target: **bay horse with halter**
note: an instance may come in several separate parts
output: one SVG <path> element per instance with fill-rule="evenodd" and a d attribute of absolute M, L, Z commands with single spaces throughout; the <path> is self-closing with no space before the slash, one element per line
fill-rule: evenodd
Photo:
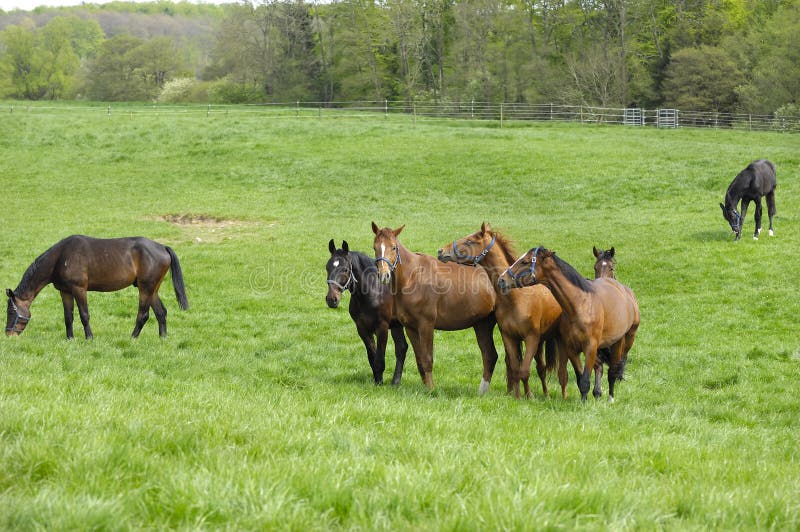
<path fill-rule="evenodd" d="M 774 236 L 773 225 L 773 218 L 776 212 L 775 201 L 776 175 L 775 166 L 771 161 L 763 159 L 752 162 L 736 176 L 727 189 L 724 204 L 720 203 L 724 218 L 729 224 L 735 235 L 735 240 L 739 239 L 749 204 L 752 200 L 756 204 L 754 240 L 757 240 L 761 231 L 762 209 L 761 198 L 765 195 L 768 210 L 769 226 L 769 236 Z M 736 210 L 741 199 L 741 214 Z"/>
<path fill-rule="evenodd" d="M 26 269 L 18 286 L 13 291 L 7 288 L 8 304 L 6 335 L 18 335 L 23 332 L 31 317 L 30 307 L 34 299 L 45 286 L 52 283 L 61 295 L 67 339 L 73 338 L 74 306 L 76 302 L 86 338 L 91 339 L 93 335 L 89 322 L 87 291 L 107 292 L 120 290 L 132 285 L 139 289 L 139 308 L 132 337 L 136 339 L 149 316 L 149 308 L 153 310 L 159 325 L 159 334 L 164 338 L 167 334 L 166 321 L 167 311 L 158 295 L 158 290 L 168 270 L 170 270 L 174 289 L 180 308 L 186 310 L 188 306 L 182 271 L 176 254 L 171 248 L 142 237 L 102 239 L 73 235 L 58 242 L 43 253 Z"/>
<path fill-rule="evenodd" d="M 381 284 L 378 279 L 378 271 L 373 259 L 361 252 L 350 250 L 347 242 L 343 241 L 342 248 L 337 249 L 332 238 L 328 244 L 331 256 L 326 265 L 328 289 L 326 296 L 326 304 L 331 308 L 338 308 L 343 291 L 351 292 L 349 312 L 367 352 L 367 357 L 373 373 L 374 383 L 378 385 L 382 384 L 385 367 L 385 353 L 390 330 L 394 342 L 396 361 L 392 384 L 400 384 L 408 347 L 402 325 L 395 317 L 394 312 L 393 297 L 388 285 Z"/>
<path fill-rule="evenodd" d="M 405 226 L 396 229 L 380 228 L 372 221 L 372 229 L 375 235 L 373 244 L 380 281 L 391 286 L 397 319 L 404 325 L 414 351 L 417 364 L 423 383 L 433 389 L 433 346 L 434 330 L 460 330 L 473 327 L 482 354 L 483 366 L 483 376 L 479 389 L 480 394 L 487 392 L 498 356 L 493 341 L 493 332 L 496 322 L 494 316 L 496 294 L 485 270 L 452 263 L 442 263 L 434 257 L 409 251 L 396 239 Z"/>
<path fill-rule="evenodd" d="M 560 323 L 560 334 L 559 349 L 564 349 L 563 356 L 571 360 L 583 352 L 585 356 L 584 370 L 579 380 L 582 401 L 585 401 L 590 387 L 591 372 L 597 361 L 598 349 L 609 348 L 609 401 L 614 401 L 614 386 L 624 368 L 623 362 L 633 344 L 640 320 L 638 303 L 631 289 L 612 278 L 603 277 L 590 281 L 581 276 L 576 270 L 551 251 L 540 246 L 527 252 L 510 266 L 500 277 L 499 284 L 501 291 L 541 283 L 548 287 L 561 306 L 563 314 Z"/>
<path fill-rule="evenodd" d="M 522 380 L 526 397 L 532 397 L 529 381 L 532 360 L 536 359 L 537 373 L 541 381 L 544 397 L 549 396 L 546 380 L 547 372 L 553 370 L 557 359 L 555 349 L 555 337 L 558 333 L 558 321 L 561 315 L 561 308 L 549 290 L 540 284 L 513 291 L 501 292 L 497 285 L 499 277 L 515 259 L 516 255 L 510 241 L 500 233 L 492 230 L 489 224 L 483 223 L 479 231 L 455 241 L 438 250 L 438 260 L 445 262 L 451 261 L 472 266 L 482 266 L 488 274 L 497 295 L 495 315 L 506 353 L 508 388 L 518 398 L 520 394 L 519 384 Z M 523 359 L 522 352 L 523 341 L 525 349 Z M 546 357 L 542 355 L 546 344 Z M 563 382 L 562 395 L 566 393 Z"/>

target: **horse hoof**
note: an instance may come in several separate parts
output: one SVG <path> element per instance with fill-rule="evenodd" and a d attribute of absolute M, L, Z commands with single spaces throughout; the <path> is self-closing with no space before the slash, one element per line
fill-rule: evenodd
<path fill-rule="evenodd" d="M 758 240 L 758 236 L 754 236 L 753 239 L 757 241 Z"/>
<path fill-rule="evenodd" d="M 770 237 L 774 236 L 774 232 L 771 228 L 769 231 L 769 235 Z"/>
<path fill-rule="evenodd" d="M 488 392 L 490 383 L 484 379 L 482 379 L 480 384 L 479 387 L 479 392 L 478 390 L 479 395 L 483 395 L 487 393 Z M 518 393 L 517 396 L 518 398 Z"/>
<path fill-rule="evenodd" d="M 609 404 L 613 404 L 614 402 L 614 397 L 610 396 L 609 395 L 608 402 Z"/>

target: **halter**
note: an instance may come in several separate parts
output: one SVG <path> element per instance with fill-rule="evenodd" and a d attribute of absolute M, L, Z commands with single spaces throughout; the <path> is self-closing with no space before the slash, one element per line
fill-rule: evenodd
<path fill-rule="evenodd" d="M 344 285 L 343 285 L 332 279 L 328 279 L 327 282 L 329 286 L 334 286 L 342 292 L 350 288 L 351 284 L 357 284 L 358 282 L 354 275 L 352 267 L 349 267 L 349 275 L 347 280 Z"/>
<path fill-rule="evenodd" d="M 459 253 L 456 240 L 453 241 L 453 252 L 455 256 L 460 262 L 465 261 L 471 261 L 473 266 L 477 266 L 480 262 L 488 253 L 494 245 L 496 240 L 496 235 L 493 234 L 491 242 L 488 245 L 480 254 L 475 256 L 471 256 L 465 253 L 463 255 Z"/>
<path fill-rule="evenodd" d="M 509 267 L 506 271 L 508 275 L 514 282 L 514 286 L 517 288 L 521 288 L 526 285 L 521 284 L 520 279 L 526 275 L 530 275 L 533 280 L 533 284 L 537 283 L 535 272 L 536 257 L 542 246 L 538 246 L 534 251 L 532 255 L 531 264 L 529 268 L 523 271 L 518 274 L 514 274 L 511 269 L 513 265 Z"/>
<path fill-rule="evenodd" d="M 399 249 L 395 246 L 396 257 L 395 257 L 394 261 L 390 261 L 390 260 L 383 256 L 376 258 L 375 261 L 376 266 L 382 261 L 388 264 L 391 272 L 394 273 L 396 267 L 402 263 L 400 256 Z"/>
<path fill-rule="evenodd" d="M 31 318 L 30 316 L 26 317 L 21 315 L 18 310 L 18 308 L 12 299 L 9 298 L 9 301 L 16 316 L 10 326 L 6 327 L 6 332 L 14 332 L 21 333 L 27 325 Z M 23 325 L 22 329 L 18 331 L 16 329 L 17 323 L 22 323 Z"/>

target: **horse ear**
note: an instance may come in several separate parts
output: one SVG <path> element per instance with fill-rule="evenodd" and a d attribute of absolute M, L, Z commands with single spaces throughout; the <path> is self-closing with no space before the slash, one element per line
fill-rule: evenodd
<path fill-rule="evenodd" d="M 11 289 L 7 289 L 6 292 L 7 296 L 11 299 L 14 300 L 15 298 L 13 291 Z"/>
<path fill-rule="evenodd" d="M 376 225 L 374 221 L 372 223 L 372 227 L 373 233 L 377 235 L 377 234 L 379 230 L 378 226 Z"/>
<path fill-rule="evenodd" d="M 594 245 L 593 248 L 593 253 L 596 258 L 599 258 L 600 256 L 600 252 Z"/>
<path fill-rule="evenodd" d="M 489 231 L 491 231 L 491 226 L 489 223 L 485 222 L 483 222 L 481 228 L 481 232 L 484 234 Z"/>
<path fill-rule="evenodd" d="M 343 241 L 342 246 L 342 248 L 345 253 L 349 253 L 349 246 L 347 242 L 348 241 Z"/>
<path fill-rule="evenodd" d="M 405 226 L 405 224 L 398 228 L 393 230 L 393 235 L 394 233 L 395 237 L 399 235 L 401 233 Z"/>
<path fill-rule="evenodd" d="M 329 250 L 332 255 L 335 253 L 336 249 L 335 244 L 333 239 L 332 238 L 329 242 Z"/>
<path fill-rule="evenodd" d="M 725 208 L 723 204 L 721 202 L 719 205 L 723 212 L 725 212 Z"/>
<path fill-rule="evenodd" d="M 608 250 L 609 255 L 613 258 L 615 254 L 615 248 L 613 246 Z"/>

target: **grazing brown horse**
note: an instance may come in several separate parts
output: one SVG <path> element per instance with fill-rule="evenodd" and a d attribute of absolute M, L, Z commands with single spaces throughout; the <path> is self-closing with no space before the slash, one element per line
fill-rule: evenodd
<path fill-rule="evenodd" d="M 482 268 L 473 268 L 452 263 L 443 263 L 431 256 L 410 252 L 397 239 L 404 226 L 393 230 L 387 227 L 380 229 L 373 221 L 372 226 L 375 238 L 373 243 L 380 282 L 391 285 L 397 319 L 404 325 L 414 351 L 418 368 L 424 384 L 429 388 L 433 388 L 433 344 L 434 330 L 460 330 L 470 327 L 474 329 L 483 359 L 483 376 L 478 393 L 485 393 L 488 389 L 498 356 L 493 340 L 493 330 L 496 323 L 494 316 L 496 295 L 488 276 Z"/>
<path fill-rule="evenodd" d="M 549 290 L 541 284 L 513 291 L 501 292 L 496 284 L 500 276 L 515 259 L 516 255 L 509 240 L 500 233 L 493 231 L 489 224 L 484 223 L 478 231 L 438 250 L 438 259 L 444 262 L 453 261 L 461 264 L 480 265 L 486 270 L 497 293 L 495 315 L 506 353 L 508 388 L 518 398 L 520 394 L 518 382 L 522 381 L 526 397 L 532 397 L 529 381 L 531 362 L 535 358 L 544 396 L 548 396 L 546 378 L 548 370 L 553 370 L 557 359 L 554 339 L 558 332 L 558 321 L 561 315 L 561 308 Z M 547 340 L 546 361 L 543 355 L 543 347 Z M 562 383 L 562 395 L 566 395 L 565 383 Z M 524 360 L 521 351 L 523 341 L 525 345 Z"/>
<path fill-rule="evenodd" d="M 560 322 L 560 338 L 559 349 L 565 349 L 564 355 L 570 360 L 583 352 L 585 356 L 585 368 L 579 380 L 579 388 L 584 402 L 590 387 L 591 371 L 596 365 L 598 349 L 610 348 L 608 377 L 609 387 L 609 401 L 614 401 L 614 385 L 624 368 L 623 361 L 634 342 L 640 321 L 638 304 L 632 290 L 614 279 L 605 277 L 590 281 L 581 276 L 575 269 L 550 251 L 540 246 L 527 252 L 506 270 L 499 279 L 499 285 L 502 290 L 542 283 L 549 288 L 563 309 L 563 316 Z"/>
<path fill-rule="evenodd" d="M 326 264 L 328 289 L 326 296 L 326 304 L 331 308 L 337 308 L 341 300 L 342 293 L 349 290 L 351 294 L 349 312 L 367 352 L 367 357 L 373 373 L 374 382 L 377 386 L 383 383 L 383 373 L 385 369 L 385 353 L 390 330 L 394 342 L 396 361 L 392 384 L 400 384 L 408 347 L 405 337 L 402 324 L 395 319 L 393 299 L 389 286 L 379 283 L 377 270 L 373 259 L 362 253 L 349 249 L 348 241 L 343 241 L 342 249 L 336 249 L 333 238 L 329 242 L 330 258 Z"/>
<path fill-rule="evenodd" d="M 6 335 L 18 335 L 23 332 L 31 316 L 30 307 L 34 299 L 45 286 L 51 283 L 61 294 L 67 338 L 73 338 L 74 303 L 77 304 L 86 339 L 94 338 L 89 323 L 89 314 L 87 300 L 87 291 L 117 291 L 133 284 L 139 291 L 139 308 L 132 337 L 137 337 L 149 316 L 149 308 L 153 309 L 159 325 L 159 334 L 163 337 L 167 335 L 166 320 L 167 311 L 157 294 L 167 270 L 171 270 L 172 282 L 180 307 L 185 310 L 188 306 L 182 272 L 177 256 L 171 248 L 141 237 L 106 239 L 98 239 L 85 236 L 74 235 L 61 240 L 38 257 L 25 271 L 19 284 L 15 290 L 7 289 L 8 307 Z"/>

